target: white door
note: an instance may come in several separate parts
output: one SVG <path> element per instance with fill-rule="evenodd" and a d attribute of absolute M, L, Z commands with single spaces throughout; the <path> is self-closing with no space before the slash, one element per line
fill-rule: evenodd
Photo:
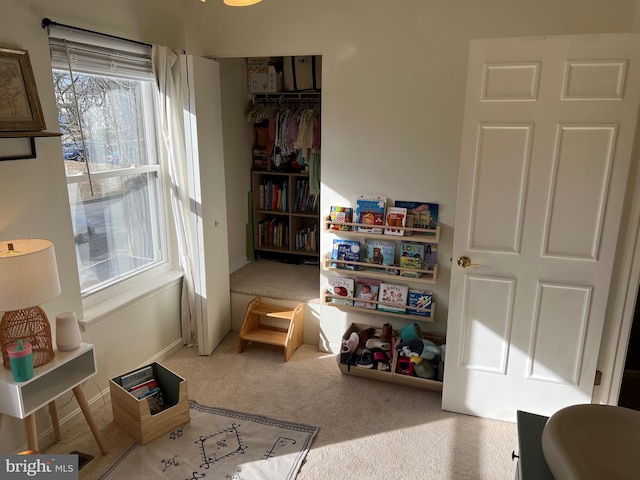
<path fill-rule="evenodd" d="M 185 131 L 191 201 L 191 225 L 195 243 L 193 265 L 196 298 L 198 346 L 200 355 L 209 355 L 231 329 L 228 247 L 225 182 L 223 147 L 219 63 L 212 60 L 186 55 L 181 58 L 185 96 Z"/>
<path fill-rule="evenodd" d="M 517 409 L 548 416 L 568 404 L 590 403 L 634 138 L 640 88 L 640 37 L 630 34 L 478 40 L 471 41 L 454 238 L 444 386 L 442 406 L 447 410 L 514 422 Z M 470 258 L 471 266 L 464 268 L 457 265 L 458 257 Z"/>

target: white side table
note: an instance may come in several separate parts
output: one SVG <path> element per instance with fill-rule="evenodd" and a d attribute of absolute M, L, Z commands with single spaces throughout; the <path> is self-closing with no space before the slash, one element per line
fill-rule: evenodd
<path fill-rule="evenodd" d="M 83 343 L 78 349 L 67 352 L 55 351 L 55 356 L 52 361 L 35 369 L 33 378 L 24 382 L 15 382 L 11 371 L 4 368 L 0 369 L 0 422 L 3 413 L 18 418 L 24 419 L 29 450 L 38 451 L 38 443 L 35 412 L 43 406 L 48 405 L 56 441 L 60 441 L 60 429 L 55 399 L 72 390 L 90 428 L 103 455 L 107 453 L 99 428 L 95 422 L 82 388 L 82 383 L 97 373 L 94 349 L 92 344 Z"/>

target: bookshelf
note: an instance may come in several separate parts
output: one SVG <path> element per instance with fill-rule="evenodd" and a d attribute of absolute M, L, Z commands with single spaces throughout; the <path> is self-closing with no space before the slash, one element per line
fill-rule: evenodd
<path fill-rule="evenodd" d="M 304 172 L 294 173 L 254 170 L 252 174 L 253 226 L 253 243 L 255 251 L 278 253 L 297 256 L 319 257 L 319 195 L 309 195 L 309 174 Z"/>

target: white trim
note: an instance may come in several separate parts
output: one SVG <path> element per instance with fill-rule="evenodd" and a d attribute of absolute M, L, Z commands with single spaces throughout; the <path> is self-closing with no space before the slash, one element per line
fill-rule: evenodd
<path fill-rule="evenodd" d="M 97 180 L 116 177 L 136 175 L 148 173 L 155 173 L 159 175 L 161 170 L 159 164 L 152 164 L 154 165 L 135 166 L 124 168 L 94 171 L 91 172 L 91 177 L 93 180 Z M 89 177 L 87 173 L 80 173 L 78 174 L 67 175 L 67 184 L 79 183 L 89 181 Z"/>
<path fill-rule="evenodd" d="M 83 317 L 78 323 L 84 331 L 86 331 L 99 325 L 120 314 L 126 310 L 176 285 L 180 284 L 183 276 L 183 271 L 171 270 L 159 275 L 137 287 L 126 291 L 118 295 L 113 296 L 103 302 L 85 309 Z"/>

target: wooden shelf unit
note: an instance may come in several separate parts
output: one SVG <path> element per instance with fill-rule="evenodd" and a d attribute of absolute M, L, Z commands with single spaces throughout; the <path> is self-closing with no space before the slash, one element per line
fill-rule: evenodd
<path fill-rule="evenodd" d="M 250 342 L 260 343 L 284 347 L 285 362 L 289 360 L 294 351 L 303 343 L 303 304 L 298 304 L 294 309 L 262 303 L 261 298 L 257 296 L 248 304 L 243 323 L 239 336 L 239 353 L 243 352 Z M 283 322 L 286 326 L 273 325 L 266 323 L 266 319 Z"/>
<path fill-rule="evenodd" d="M 332 259 L 330 254 L 326 253 L 323 259 L 322 265 L 324 270 L 351 276 L 365 276 L 369 278 L 374 278 L 386 280 L 389 282 L 393 282 L 397 279 L 414 283 L 431 284 L 435 284 L 437 280 L 438 270 L 438 265 L 435 266 L 434 270 L 402 268 L 398 266 L 379 265 L 368 263 Z M 420 277 L 402 276 L 403 271 L 419 272 L 423 275 Z M 332 265 L 334 264 L 339 265 L 355 265 L 359 266 L 360 270 L 351 270 Z M 395 270 L 400 272 L 400 275 L 391 275 L 388 270 Z"/>
<path fill-rule="evenodd" d="M 255 251 L 275 252 L 296 255 L 319 257 L 319 207 L 319 197 L 316 203 L 316 211 L 297 211 L 296 202 L 298 195 L 298 181 L 303 180 L 309 181 L 309 173 L 288 173 L 282 172 L 253 170 L 252 175 L 253 229 L 253 245 Z M 261 201 L 260 185 L 266 181 L 270 181 L 279 186 L 286 185 L 287 190 L 286 203 L 279 208 L 266 209 Z M 298 248 L 297 234 L 309 229 L 307 248 Z M 274 230 L 273 236 L 267 235 L 266 243 L 262 237 L 260 225 L 269 227 L 269 222 L 273 222 Z M 273 238 L 277 235 L 278 225 L 283 231 L 279 239 Z"/>
<path fill-rule="evenodd" d="M 407 306 L 402 306 L 407 309 L 407 313 L 399 313 L 383 311 L 375 309 L 364 308 L 335 302 L 331 302 L 331 299 L 349 300 L 356 301 L 362 301 L 362 299 L 329 294 L 325 289 L 323 296 L 323 303 L 326 305 L 336 307 L 342 309 L 355 311 L 364 313 L 396 317 L 412 321 L 416 321 L 433 322 L 435 313 L 436 304 L 432 300 L 431 308 L 425 309 Z M 369 303 L 377 305 L 383 304 L 381 305 L 397 306 L 395 305 L 372 300 L 365 300 Z M 430 312 L 430 317 L 410 313 L 413 311 Z"/>

